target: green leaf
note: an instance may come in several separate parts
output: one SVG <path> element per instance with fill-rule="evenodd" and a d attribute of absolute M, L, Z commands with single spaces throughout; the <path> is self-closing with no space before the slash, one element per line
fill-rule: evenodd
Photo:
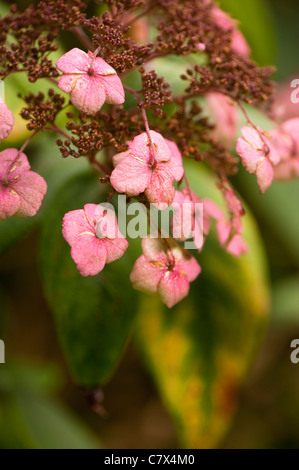
<path fill-rule="evenodd" d="M 106 201 L 103 195 L 97 195 L 99 184 L 94 185 L 93 179 L 88 175 L 77 177 L 67 183 L 57 195 L 45 217 L 42 233 L 41 250 L 41 270 L 47 298 L 54 314 L 62 345 L 76 381 L 85 386 L 95 386 L 108 380 L 120 357 L 132 327 L 137 303 L 137 294 L 132 290 L 129 280 L 129 274 L 134 261 L 129 249 L 121 259 L 105 267 L 103 271 L 97 276 L 84 278 L 80 275 L 70 255 L 70 249 L 61 234 L 61 223 L 64 214 L 70 210 L 82 208 L 85 203 Z"/>
<path fill-rule="evenodd" d="M 94 449 L 99 448 L 99 443 L 96 437 L 57 400 L 48 395 L 57 385 L 57 371 L 51 367 L 17 363 L 12 366 L 4 366 L 0 379 L 0 403 L 1 407 L 0 422 L 0 448 L 61 449 Z"/>
<path fill-rule="evenodd" d="M 273 310 L 272 312 L 274 321 L 283 322 L 299 322 L 299 276 L 296 277 L 288 278 L 281 281 L 275 284 L 273 288 Z"/>
<path fill-rule="evenodd" d="M 99 444 L 95 438 L 88 430 L 84 428 L 80 422 L 63 406 L 55 401 L 41 396 L 26 394 L 21 395 L 19 394 L 16 399 L 15 406 L 15 412 L 18 412 L 28 435 L 27 439 L 29 438 L 32 443 L 30 447 L 41 449 L 94 449 L 99 448 Z"/>
<path fill-rule="evenodd" d="M 37 216 L 25 219 L 22 219 L 14 217 L 4 220 L 0 221 L 0 254 L 2 254 L 12 245 L 17 241 L 32 231 L 35 227 L 37 223 Z"/>
<path fill-rule="evenodd" d="M 256 226 L 250 215 L 246 215 L 245 237 L 250 247 L 250 254 L 237 259 L 223 251 L 213 233 L 208 239 L 202 253 L 197 257 L 202 267 L 202 273 L 196 281 L 192 283 L 189 296 L 170 311 L 155 297 L 144 296 L 138 317 L 137 328 L 138 343 L 156 383 L 164 402 L 175 422 L 182 446 L 193 448 L 210 448 L 216 446 L 227 430 L 236 408 L 238 391 L 245 377 L 263 333 L 269 310 L 269 296 L 264 256 Z M 191 187 L 199 193 L 205 192 L 209 187 L 209 198 L 214 193 L 214 200 L 218 199 L 215 182 L 206 172 L 202 172 L 197 168 L 198 164 L 191 162 L 186 165 Z"/>
<path fill-rule="evenodd" d="M 47 365 L 45 368 L 44 364 L 35 363 L 31 363 L 27 361 L 10 361 L 10 364 L 3 367 L 1 371 L 0 382 L 0 390 L 9 394 L 14 394 L 20 390 L 24 390 L 36 393 L 52 392 L 56 391 L 61 384 L 62 378 L 58 369 L 53 365 Z"/>
<path fill-rule="evenodd" d="M 234 0 L 220 0 L 219 3 L 222 9 L 230 13 L 232 17 L 240 21 L 240 28 L 245 35 L 252 50 L 253 56 L 261 65 L 268 65 L 276 62 L 276 39 L 275 26 L 273 17 L 273 13 L 269 4 L 266 0 L 243 0 L 242 2 Z"/>

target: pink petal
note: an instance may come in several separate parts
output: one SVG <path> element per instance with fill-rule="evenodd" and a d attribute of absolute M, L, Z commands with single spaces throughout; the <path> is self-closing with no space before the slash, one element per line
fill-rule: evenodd
<path fill-rule="evenodd" d="M 148 185 L 151 178 L 151 171 L 149 165 L 142 160 L 140 160 L 132 156 L 130 156 L 123 159 L 116 167 L 111 174 L 110 181 L 114 189 L 120 193 L 125 193 L 132 196 L 136 196 L 144 191 Z"/>
<path fill-rule="evenodd" d="M 76 84 L 80 77 L 82 77 L 82 74 L 69 74 L 61 76 L 58 82 L 58 85 L 61 90 L 69 94 L 73 93 L 72 92 L 75 88 Z"/>
<path fill-rule="evenodd" d="M 13 127 L 15 121 L 12 112 L 8 108 L 6 104 L 2 102 L 0 102 L 0 140 L 7 138 L 11 131 Z"/>
<path fill-rule="evenodd" d="M 222 211 L 218 206 L 218 205 L 211 200 L 207 199 L 205 199 L 203 200 L 204 208 L 204 216 L 205 214 L 207 215 L 218 221 L 220 221 L 224 219 L 225 217 Z"/>
<path fill-rule="evenodd" d="M 124 103 L 125 99 L 125 95 L 123 86 L 121 81 L 117 74 L 113 74 L 115 75 L 109 75 L 105 77 L 103 76 L 102 75 L 100 79 L 105 88 L 106 94 L 106 99 L 107 103 L 112 104 L 120 104 Z"/>
<path fill-rule="evenodd" d="M 244 57 L 249 57 L 251 52 L 251 50 L 245 38 L 242 33 L 238 30 L 237 29 L 233 31 L 232 38 L 232 49 L 238 54 Z"/>
<path fill-rule="evenodd" d="M 260 136 L 256 130 L 251 127 L 247 126 L 242 126 L 241 130 L 243 137 L 246 141 L 250 143 L 251 147 L 255 149 L 259 149 L 263 151 L 264 144 L 261 139 Z"/>
<path fill-rule="evenodd" d="M 85 52 L 77 48 L 73 48 L 68 52 L 61 57 L 56 63 L 57 68 L 64 73 L 69 74 L 74 74 L 78 73 L 80 74 L 88 71 L 90 66 L 91 60 Z"/>
<path fill-rule="evenodd" d="M 106 244 L 105 245 L 107 253 L 106 264 L 110 263 L 122 257 L 129 245 L 127 240 L 120 234 L 121 236 L 112 240 L 111 240 L 107 238 L 102 241 Z"/>
<path fill-rule="evenodd" d="M 20 205 L 20 197 L 12 188 L 3 187 L 0 182 L 0 220 L 6 219 L 6 218 L 10 217 L 15 214 L 18 209 Z"/>
<path fill-rule="evenodd" d="M 161 263 L 153 261 L 151 262 L 146 259 L 144 254 L 137 259 L 135 263 L 132 271 L 130 275 L 130 279 L 135 289 L 150 292 L 156 292 L 158 288 L 160 282 L 162 278 L 166 271 L 166 267 Z"/>
<path fill-rule="evenodd" d="M 287 181 L 294 178 L 298 178 L 299 176 L 299 158 L 289 158 L 289 159 L 282 162 L 277 166 L 274 169 L 274 179 L 277 181 Z"/>
<path fill-rule="evenodd" d="M 93 229 L 85 215 L 84 209 L 77 210 L 71 211 L 65 214 L 63 220 L 63 228 L 62 232 L 65 239 L 71 246 L 74 244 L 77 238 L 80 234 L 89 232 L 94 235 Z"/>
<path fill-rule="evenodd" d="M 247 57 L 250 55 L 250 49 L 247 42 L 241 32 L 237 28 L 237 22 L 232 19 L 227 13 L 223 11 L 218 7 L 214 7 L 212 11 L 212 15 L 215 21 L 219 27 L 226 31 L 232 30 L 232 49 L 238 54 Z"/>
<path fill-rule="evenodd" d="M 145 191 L 146 196 L 149 202 L 157 204 L 162 204 L 163 208 L 168 207 L 173 201 L 175 193 L 175 189 L 173 185 L 173 177 L 169 172 L 168 163 L 159 163 L 155 170 L 152 171 L 150 181 Z"/>
<path fill-rule="evenodd" d="M 174 203 L 175 203 L 181 206 L 186 200 L 186 197 L 184 193 L 180 191 L 175 191 L 175 196 L 173 202 Z"/>
<path fill-rule="evenodd" d="M 173 201 L 172 206 L 175 211 L 174 215 L 172 219 L 172 231 L 174 238 L 180 241 L 183 241 L 191 238 L 191 234 L 194 223 L 194 208 L 192 202 L 183 193 L 179 191 L 175 191 L 175 196 Z"/>
<path fill-rule="evenodd" d="M 264 156 L 265 153 L 263 147 L 264 147 L 262 142 L 259 138 L 257 134 L 253 129 L 246 128 L 246 134 L 243 127 L 242 132 L 244 136 L 245 133 L 244 139 L 243 137 L 238 139 L 236 150 L 239 155 L 241 156 L 243 165 L 249 173 L 255 173 L 259 162 Z M 249 137 L 253 140 L 248 140 Z M 250 132 L 247 130 L 250 129 Z"/>
<path fill-rule="evenodd" d="M 110 76 L 116 75 L 116 72 L 114 68 L 112 67 L 101 58 L 100 57 L 96 57 L 93 63 L 93 68 L 96 74 L 101 75 L 101 79 L 105 76 L 109 77 Z M 92 54 L 91 55 L 90 53 L 89 58 L 92 59 Z"/>
<path fill-rule="evenodd" d="M 209 219 L 203 219 L 203 228 L 200 223 L 196 218 L 193 230 L 193 238 L 196 248 L 200 251 L 202 250 L 204 242 L 204 236 L 208 236 L 207 235 L 209 231 Z"/>
<path fill-rule="evenodd" d="M 165 139 L 166 143 L 170 150 L 171 154 L 171 172 L 174 180 L 179 182 L 182 178 L 184 174 L 184 170 L 182 158 L 181 154 L 176 144 L 173 142 L 169 140 Z"/>
<path fill-rule="evenodd" d="M 81 275 L 85 277 L 95 275 L 102 271 L 106 263 L 107 253 L 105 245 L 102 240 L 97 239 L 95 235 L 79 235 L 76 240 L 71 250 L 71 255 L 74 260 Z"/>
<path fill-rule="evenodd" d="M 20 153 L 18 149 L 10 148 L 0 152 L 0 181 L 8 178 L 9 181 L 13 180 L 17 177 L 22 173 L 30 169 L 30 165 L 26 156 L 24 153 Z"/>
<path fill-rule="evenodd" d="M 273 168 L 271 164 L 268 160 L 268 159 L 264 158 L 258 166 L 256 174 L 257 176 L 257 180 L 261 193 L 264 193 L 272 183 L 274 178 L 274 173 Z"/>
<path fill-rule="evenodd" d="M 190 286 L 188 281 L 185 277 L 180 275 L 176 272 L 172 271 L 167 271 L 163 277 L 159 285 L 158 290 L 159 295 L 163 303 L 167 305 L 168 308 L 171 308 L 185 297 L 188 295 L 189 290 Z"/>
<path fill-rule="evenodd" d="M 270 131 L 267 133 L 267 137 L 263 134 L 263 141 L 255 129 L 245 126 L 242 130 L 243 139 L 239 139 L 237 145 L 237 151 L 242 158 L 243 164 L 250 173 L 254 173 L 259 159 L 265 156 L 271 161 L 273 165 L 279 164 L 280 159 L 280 155 L 274 144 L 272 135 Z M 261 135 L 263 132 L 261 129 Z"/>
<path fill-rule="evenodd" d="M 213 92 L 207 94 L 206 97 L 208 105 L 213 115 L 215 122 L 215 128 L 214 133 L 217 138 L 225 143 L 229 146 L 235 139 L 237 130 L 238 118 L 238 112 L 233 104 L 224 94 L 220 93 Z"/>
<path fill-rule="evenodd" d="M 12 185 L 12 189 L 18 193 L 20 197 L 20 206 L 16 214 L 17 216 L 22 217 L 26 217 L 33 216 L 36 214 L 40 207 L 47 190 L 47 185 L 45 181 L 41 176 L 36 173 L 32 171 L 27 171 L 22 174 Z"/>
<path fill-rule="evenodd" d="M 284 160 L 288 159 L 289 157 L 292 153 L 295 148 L 296 151 L 296 143 L 293 139 L 291 135 L 281 127 L 281 128 L 274 129 L 271 131 L 273 138 L 273 142 L 279 153 L 281 162 Z"/>
<path fill-rule="evenodd" d="M 227 247 L 227 251 L 231 254 L 236 257 L 239 257 L 244 254 L 247 254 L 249 250 L 248 246 L 244 240 L 243 239 L 241 235 L 237 234 L 232 238 L 230 242 Z"/>
<path fill-rule="evenodd" d="M 145 132 L 137 136 L 136 136 L 130 146 L 130 153 L 139 158 L 147 162 L 151 162 L 151 149 L 149 140 L 148 136 L 146 132 Z M 171 159 L 171 153 L 169 148 L 165 140 L 162 135 L 154 131 L 150 131 L 151 139 L 154 147 L 155 159 L 156 162 L 165 162 Z"/>
<path fill-rule="evenodd" d="M 212 16 L 218 26 L 226 31 L 230 30 L 231 29 L 235 26 L 235 23 L 233 19 L 225 12 L 218 7 L 216 5 L 212 10 Z"/>
<path fill-rule="evenodd" d="M 217 222 L 216 227 L 218 238 L 221 245 L 223 245 L 228 241 L 231 231 L 231 224 L 224 219 L 221 221 Z"/>
<path fill-rule="evenodd" d="M 146 236 L 148 237 L 142 239 L 142 250 L 144 255 L 148 261 L 158 261 L 166 267 L 168 262 L 167 254 L 168 245 L 164 239 L 156 238 L 150 238 L 150 236 Z"/>
<path fill-rule="evenodd" d="M 185 276 L 188 281 L 191 282 L 195 280 L 199 275 L 201 271 L 201 268 L 197 261 L 190 253 L 185 250 L 181 249 L 183 255 L 180 260 L 176 262 L 175 267 L 175 271 L 177 271 L 181 276 Z"/>
<path fill-rule="evenodd" d="M 198 204 L 202 205 L 202 202 L 195 192 L 185 187 L 182 192 L 176 191 L 174 200 L 172 205 L 176 212 L 175 213 L 172 220 L 173 232 L 175 238 L 182 241 L 186 240 L 192 237 L 192 233 L 195 236 L 196 240 L 194 240 L 201 248 L 202 244 L 202 229 L 203 231 L 202 222 L 199 216 L 202 215 L 201 205 L 199 208 Z M 209 231 L 209 220 L 206 216 L 206 221 L 203 221 L 205 229 Z"/>
<path fill-rule="evenodd" d="M 114 167 L 115 167 L 123 160 L 127 157 L 130 156 L 130 153 L 128 149 L 127 151 L 121 152 L 113 156 L 112 159 Z"/>
<path fill-rule="evenodd" d="M 84 205 L 84 211 L 85 217 L 88 222 L 90 225 L 90 227 L 93 227 L 94 231 L 99 218 L 103 216 L 103 212 L 106 210 L 103 206 L 99 204 L 100 205 L 89 203 Z"/>
<path fill-rule="evenodd" d="M 283 129 L 290 134 L 293 139 L 294 139 L 297 146 L 297 150 L 299 153 L 299 119 L 298 117 L 296 118 L 290 119 L 283 123 Z"/>
<path fill-rule="evenodd" d="M 101 108 L 105 101 L 106 95 L 104 86 L 99 79 L 95 76 L 90 76 L 86 74 L 79 77 L 71 93 L 71 101 L 74 106 L 79 110 L 85 113 L 90 114 L 94 114 L 98 112 Z"/>

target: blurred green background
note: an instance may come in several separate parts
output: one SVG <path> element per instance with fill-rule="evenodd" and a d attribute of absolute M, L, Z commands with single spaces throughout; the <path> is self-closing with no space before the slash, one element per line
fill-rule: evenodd
<path fill-rule="evenodd" d="M 221 358 L 219 375 L 211 377 L 208 357 L 206 371 L 195 365 L 205 379 L 198 383 L 193 371 L 184 366 L 180 379 L 190 385 L 195 400 L 187 403 L 184 399 L 185 388 L 170 379 L 173 365 L 166 353 L 170 350 L 177 359 L 186 346 L 174 324 L 183 331 L 185 320 L 193 309 L 186 302 L 172 314 L 159 312 L 159 305 L 148 301 L 142 307 L 137 325 L 139 341 L 130 340 L 113 376 L 105 373 L 103 388 L 87 392 L 75 385 L 62 353 L 49 304 L 56 313 L 60 333 L 66 312 L 56 311 L 57 298 L 67 295 L 64 291 L 51 292 L 53 282 L 63 282 L 63 275 L 48 264 L 46 268 L 40 264 L 40 220 L 45 219 L 42 238 L 43 253 L 49 252 L 49 258 L 63 255 L 51 243 L 51 230 L 61 219 L 63 193 L 73 202 L 68 210 L 79 207 L 68 188 L 70 181 L 75 187 L 77 176 L 86 170 L 85 163 L 62 161 L 50 135 L 35 140 L 29 147 L 32 166 L 47 179 L 49 190 L 41 215 L 29 220 L 15 220 L 0 227 L 0 338 L 6 342 L 6 365 L 0 365 L 0 448 L 176 448 L 183 442 L 188 446 L 205 445 L 194 430 L 198 425 L 191 415 L 198 413 L 198 421 L 212 420 L 214 424 L 208 431 L 222 437 L 216 446 L 224 448 L 299 448 L 299 366 L 290 362 L 290 342 L 299 336 L 299 182 L 274 184 L 263 197 L 259 195 L 255 178 L 242 171 L 232 180 L 254 215 L 265 247 L 269 269 L 272 303 L 270 319 L 267 328 L 256 328 L 249 315 L 237 316 L 231 330 L 229 321 L 219 324 L 234 346 L 228 345 Z M 254 58 L 261 65 L 275 64 L 277 68 L 276 80 L 288 90 L 291 80 L 299 77 L 298 42 L 299 3 L 294 0 L 242 0 L 221 0 L 220 5 L 240 21 L 240 26 L 252 48 Z M 240 273 L 248 283 L 248 290 L 241 293 L 250 308 L 258 310 L 259 295 L 263 296 L 263 274 L 260 281 L 257 268 L 246 267 L 246 260 L 237 265 L 219 252 L 211 241 L 205 258 L 199 261 L 207 267 L 207 274 L 194 290 L 190 301 L 197 305 L 198 335 L 193 338 L 198 349 L 187 354 L 208 356 L 215 348 L 222 353 L 221 344 L 207 342 L 199 328 L 209 331 L 209 311 L 213 306 L 213 299 L 205 299 L 201 291 L 215 275 L 215 295 L 222 304 L 219 315 L 229 315 L 242 303 L 239 297 L 235 303 L 221 290 L 222 272 L 232 276 L 232 282 L 237 285 Z M 15 93 L 29 89 L 23 76 L 7 80 L 6 101 L 15 113 L 23 106 Z M 213 406 L 212 387 L 206 385 L 216 379 L 222 392 L 226 393 L 226 408 L 219 423 L 214 415 L 218 408 Z M 18 147 L 26 138 L 25 125 L 17 121 L 16 129 L 8 142 Z M 244 382 L 240 392 L 238 386 L 239 406 L 230 395 L 237 392 L 227 378 L 229 374 Z M 252 353 L 258 346 L 251 344 L 250 335 L 261 336 L 266 332 L 256 358 Z M 64 347 L 77 349 L 75 332 L 70 330 Z M 208 411 L 203 418 L 197 409 L 196 400 L 204 394 L 200 401 Z M 111 320 L 111 327 L 126 329 L 117 316 Z M 47 83 L 30 85 L 34 91 L 47 89 Z M 68 313 L 70 320 L 81 321 L 73 304 L 74 311 Z M 253 114 L 262 128 L 268 122 L 260 115 Z M 260 252 L 258 247 L 248 262 L 255 263 Z M 92 295 L 93 287 L 86 283 L 80 295 L 87 291 Z M 45 268 L 52 278 L 41 283 Z M 93 190 L 86 181 L 86 201 Z M 109 350 L 112 363 L 119 351 Z M 298 111 L 293 106 L 289 112 L 299 116 L 299 104 Z M 165 316 L 164 325 L 158 325 L 161 314 Z M 75 359 L 71 367 L 75 376 L 77 364 Z M 120 349 L 126 341 L 125 335 L 119 341 Z M 73 279 L 69 289 L 75 288 L 77 280 Z M 148 339 L 151 345 L 140 353 Z M 205 305 L 206 311 L 201 314 L 199 305 Z M 56 215 L 50 204 L 59 207 Z M 74 289 L 69 295 L 77 301 Z M 130 311 L 124 319 L 131 322 Z M 36 158 L 42 151 L 43 159 Z M 6 2 L 1 2 L 2 12 Z M 206 175 L 199 175 L 200 182 Z M 131 302 L 131 290 L 127 302 Z M 226 412 L 228 424 L 224 424 Z M 203 426 L 200 435 L 206 433 Z"/>

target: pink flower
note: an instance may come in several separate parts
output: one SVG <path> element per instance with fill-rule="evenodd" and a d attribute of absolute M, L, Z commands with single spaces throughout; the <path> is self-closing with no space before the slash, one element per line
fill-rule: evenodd
<path fill-rule="evenodd" d="M 123 87 L 120 79 L 113 68 L 107 64 L 104 60 L 95 56 L 91 51 L 87 54 L 78 48 L 74 48 L 65 54 L 57 61 L 56 66 L 63 74 L 59 81 L 59 85 L 60 89 L 70 94 L 71 101 L 76 108 L 81 111 L 88 114 L 95 114 L 100 110 L 105 101 L 111 104 L 122 104 L 125 100 Z"/>
<path fill-rule="evenodd" d="M 269 132 L 267 137 L 261 129 L 260 134 L 256 130 L 249 127 L 242 127 L 242 133 L 243 137 L 239 138 L 236 146 L 237 153 L 241 156 L 243 165 L 249 173 L 256 174 L 259 187 L 261 192 L 264 193 L 271 184 L 273 180 L 274 176 L 273 166 L 276 166 L 280 161 L 280 156 L 277 149 L 271 140 L 272 136 Z"/>
<path fill-rule="evenodd" d="M 243 225 L 241 219 L 241 213 L 240 202 L 235 195 L 229 194 L 231 202 L 228 204 L 230 210 L 233 215 L 229 221 L 222 211 L 213 201 L 206 199 L 203 201 L 204 205 L 204 213 L 206 218 L 208 216 L 216 220 L 216 227 L 219 243 L 226 248 L 226 251 L 236 257 L 239 257 L 244 254 L 248 253 L 248 246 L 242 237 L 243 229 Z"/>
<path fill-rule="evenodd" d="M 229 146 L 233 143 L 236 138 L 237 127 L 238 123 L 238 114 L 237 110 L 232 101 L 224 95 L 225 94 L 214 92 L 206 94 L 207 102 L 215 120 L 215 126 L 214 133 L 215 137 Z"/>
<path fill-rule="evenodd" d="M 147 292 L 157 292 L 162 301 L 170 308 L 187 296 L 190 288 L 190 282 L 194 281 L 200 273 L 201 269 L 195 258 L 190 255 L 187 251 L 180 247 L 171 239 L 152 239 L 148 237 L 142 240 L 143 255 L 137 259 L 131 273 L 130 278 L 134 288 Z"/>
<path fill-rule="evenodd" d="M 149 202 L 159 204 L 164 207 L 168 206 L 172 203 L 175 192 L 173 181 L 179 181 L 183 176 L 184 172 L 181 155 L 175 143 L 165 139 L 158 133 L 154 131 L 150 131 L 152 146 L 146 131 L 134 138 L 133 142 L 129 142 L 129 150 L 115 156 L 114 160 L 116 167 L 111 175 L 110 181 L 115 190 L 121 193 L 125 193 L 130 196 L 136 196 L 144 192 Z"/>
<path fill-rule="evenodd" d="M 196 247 L 200 252 L 203 246 L 204 238 L 209 233 L 209 217 L 205 217 L 202 210 L 203 206 L 202 200 L 197 195 L 195 192 L 187 188 L 183 188 L 182 192 L 178 191 L 175 192 L 175 196 L 172 205 L 175 211 L 172 221 L 172 232 L 175 239 L 179 241 L 184 241 L 193 238 Z"/>
<path fill-rule="evenodd" d="M 248 246 L 242 237 L 241 234 L 235 234 L 231 239 L 227 246 L 226 251 L 236 257 L 239 257 L 243 255 L 248 253 Z"/>
<path fill-rule="evenodd" d="M 274 144 L 275 144 L 281 157 L 281 161 L 274 169 L 274 179 L 280 181 L 284 181 L 299 177 L 299 118 L 294 118 L 283 123 L 281 127 L 273 130 L 272 132 Z"/>
<path fill-rule="evenodd" d="M 118 228 L 117 222 L 113 211 L 101 205 L 90 204 L 86 204 L 83 209 L 71 211 L 64 215 L 62 234 L 71 247 L 71 255 L 76 264 L 78 269 L 82 276 L 96 275 L 103 270 L 104 266 L 120 258 L 124 253 L 128 247 L 128 243 Z"/>
<path fill-rule="evenodd" d="M 250 48 L 246 40 L 243 35 L 239 30 L 237 26 L 237 22 L 233 19 L 226 13 L 218 7 L 216 5 L 212 10 L 212 15 L 217 25 L 225 31 L 232 31 L 232 49 L 238 54 L 247 58 L 250 54 Z"/>
<path fill-rule="evenodd" d="M 5 219 L 13 215 L 24 217 L 34 216 L 40 207 L 44 196 L 47 190 L 47 185 L 45 181 L 41 176 L 30 170 L 30 165 L 25 154 L 20 152 L 16 149 L 6 149 L 0 153 L 0 220 Z"/>
<path fill-rule="evenodd" d="M 13 127 L 15 121 L 12 113 L 8 108 L 6 104 L 0 99 L 0 140 L 7 138 L 11 131 Z"/>

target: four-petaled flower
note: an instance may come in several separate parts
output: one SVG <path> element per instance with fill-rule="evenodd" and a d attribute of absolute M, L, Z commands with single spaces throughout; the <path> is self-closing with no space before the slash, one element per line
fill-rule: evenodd
<path fill-rule="evenodd" d="M 134 288 L 147 292 L 157 292 L 161 300 L 170 308 L 187 296 L 190 288 L 190 282 L 194 281 L 200 273 L 201 269 L 196 259 L 185 250 L 177 245 L 172 239 L 162 239 L 164 238 L 153 239 L 149 237 L 142 239 L 142 244 L 143 254 L 136 261 L 130 276 L 130 279 Z"/>
<path fill-rule="evenodd" d="M 122 104 L 125 99 L 123 85 L 115 70 L 102 59 L 95 56 L 91 51 L 87 54 L 78 48 L 74 48 L 62 56 L 56 63 L 57 68 L 64 73 L 59 80 L 59 85 L 60 89 L 70 94 L 72 104 L 79 110 L 88 114 L 95 114 L 100 110 L 105 101 L 111 104 Z"/>
<path fill-rule="evenodd" d="M 11 131 L 13 127 L 15 121 L 12 112 L 8 108 L 6 104 L 0 99 L 0 140 L 7 138 Z"/>
<path fill-rule="evenodd" d="M 47 190 L 47 185 L 44 179 L 36 173 L 30 170 L 30 165 L 25 154 L 15 149 L 6 149 L 0 153 L 0 220 L 5 219 L 13 215 L 24 217 L 34 216 L 40 207 L 45 194 Z"/>
<path fill-rule="evenodd" d="M 276 166 L 280 161 L 280 155 L 276 147 L 272 141 L 272 135 L 268 132 L 269 138 L 263 134 L 261 129 L 259 133 L 256 129 L 248 127 L 242 127 L 242 133 L 243 137 L 239 138 L 236 146 L 237 153 L 241 156 L 243 165 L 249 173 L 256 174 L 261 193 L 264 193 L 271 184 L 274 177 L 274 173 L 273 166 Z"/>
<path fill-rule="evenodd" d="M 63 219 L 63 235 L 65 239 L 71 247 L 71 255 L 76 264 L 78 269 L 82 276 L 90 276 L 95 275 L 102 271 L 105 265 L 110 263 L 122 257 L 128 246 L 128 242 L 119 230 L 114 212 L 102 205 L 86 204 L 83 209 L 71 211 L 66 214 Z"/>
<path fill-rule="evenodd" d="M 110 181 L 113 187 L 120 193 L 124 193 L 130 196 L 136 196 L 144 192 L 149 202 L 158 204 L 159 208 L 168 206 L 172 203 L 175 194 L 174 181 L 179 181 L 183 177 L 184 171 L 181 155 L 175 143 L 165 139 L 158 133 L 154 131 L 150 131 L 150 139 L 146 132 L 139 135 L 130 143 L 128 151 L 124 152 L 115 156 L 114 160 L 116 167 L 111 175 Z"/>

